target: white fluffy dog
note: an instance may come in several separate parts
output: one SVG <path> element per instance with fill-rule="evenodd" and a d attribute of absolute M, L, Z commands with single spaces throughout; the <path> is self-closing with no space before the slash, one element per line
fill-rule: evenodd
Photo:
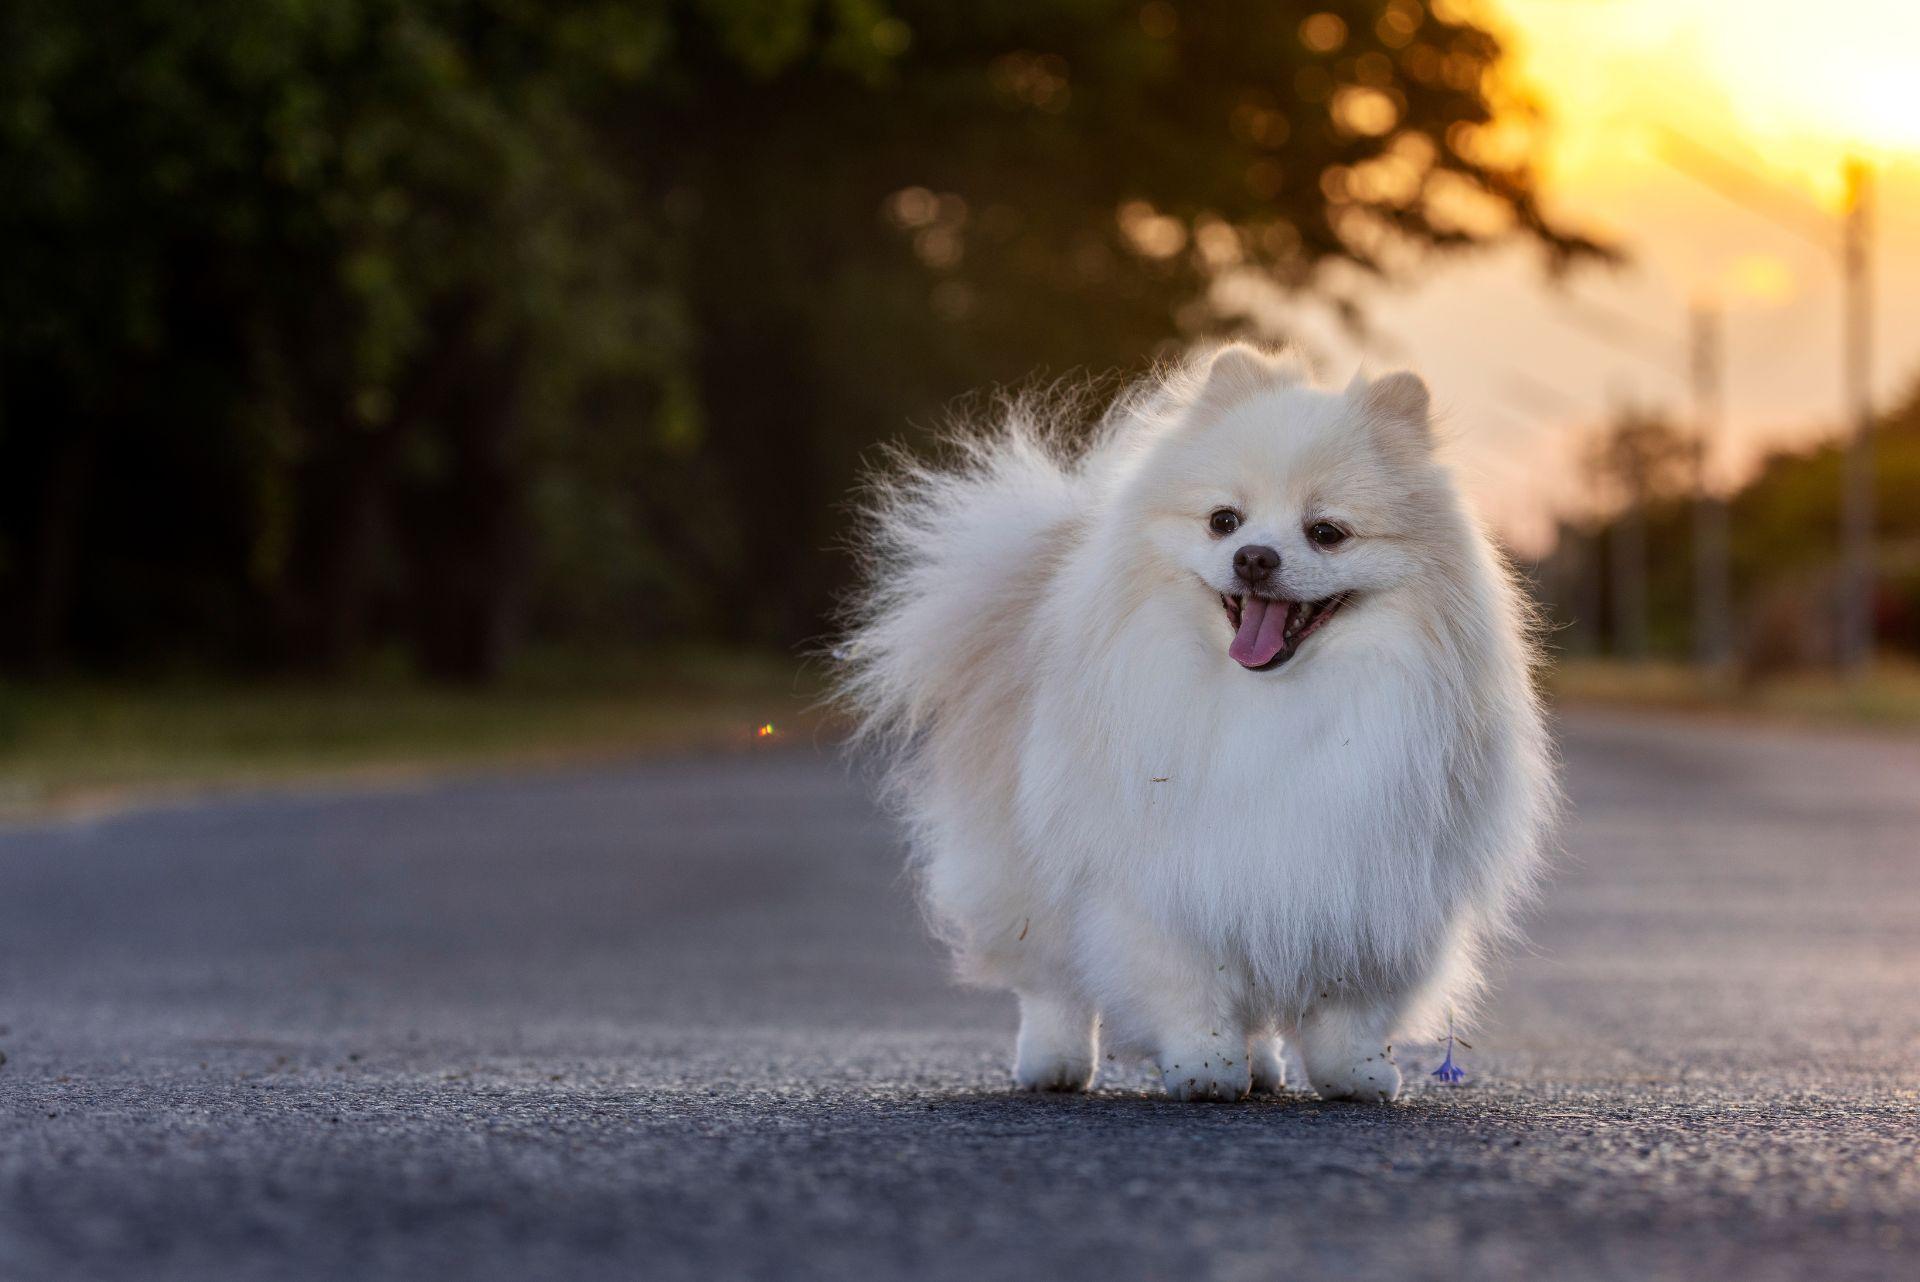
<path fill-rule="evenodd" d="M 959 463 L 943 470 L 897 464 L 876 483 L 867 526 L 867 581 L 846 647 L 842 693 L 891 754 L 893 797 L 909 822 L 927 902 L 966 979 L 1016 991 L 1021 1009 L 1013 1079 L 1026 1090 L 1085 1090 L 1102 1053 L 1152 1056 L 1169 1094 L 1179 1099 L 1234 1099 L 1283 1085 L 1282 1037 L 1294 1037 L 1312 1087 L 1323 1097 L 1393 1100 L 1402 1085 L 1389 1042 L 1396 1030 L 1428 1031 L 1474 994 L 1482 956 L 1533 881 L 1555 796 L 1552 755 L 1532 686 L 1526 610 L 1506 568 L 1434 456 L 1428 390 L 1412 373 L 1356 381 L 1341 394 L 1310 388 L 1284 362 L 1237 344 L 1191 360 L 1124 395 L 1088 445 L 1072 450 L 1029 408 L 959 442 Z"/>

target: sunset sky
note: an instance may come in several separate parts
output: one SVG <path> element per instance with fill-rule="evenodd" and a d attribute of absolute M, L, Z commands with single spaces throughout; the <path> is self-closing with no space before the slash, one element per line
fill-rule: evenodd
<path fill-rule="evenodd" d="M 1543 285 L 1531 256 L 1508 252 L 1435 269 L 1416 287 L 1374 297 L 1378 337 L 1363 351 L 1316 318 L 1302 318 L 1336 378 L 1362 360 L 1374 370 L 1409 364 L 1428 375 L 1458 443 L 1457 457 L 1484 509 L 1525 550 L 1542 548 L 1553 513 L 1587 503 L 1572 463 L 1580 441 L 1619 396 L 1687 410 L 1684 340 L 1690 299 L 1716 298 L 1725 311 L 1727 425 L 1715 466 L 1724 480 L 1736 480 L 1766 448 L 1830 435 L 1842 418 L 1838 253 L 1730 201 L 1675 167 L 1663 138 L 1677 132 L 1757 176 L 1783 216 L 1836 227 L 1847 155 L 1869 161 L 1876 177 L 1875 385 L 1882 402 L 1920 380 L 1920 138 L 1920 4 L 1907 0 L 1828 0 L 1821 4 L 1723 0 L 1473 0 L 1463 8 L 1507 38 L 1518 80 L 1547 111 L 1547 144 L 1538 158 L 1550 208 L 1566 222 L 1618 243 L 1631 257 L 1619 271 L 1582 271 L 1562 296 Z M 1569 301 L 1633 319 L 1625 352 L 1569 317 Z"/>

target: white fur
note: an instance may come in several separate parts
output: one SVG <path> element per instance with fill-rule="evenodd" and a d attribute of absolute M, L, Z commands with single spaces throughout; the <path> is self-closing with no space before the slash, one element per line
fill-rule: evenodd
<path fill-rule="evenodd" d="M 1296 1038 L 1312 1087 L 1324 1096 L 1393 1099 L 1401 1084 L 1388 1044 L 1396 1032 L 1425 1033 L 1473 999 L 1486 946 L 1502 935 L 1533 879 L 1555 803 L 1552 758 L 1531 681 L 1527 615 L 1507 570 L 1434 455 L 1424 384 L 1403 373 L 1335 393 L 1310 388 L 1274 358 L 1239 345 L 1188 361 L 1124 395 L 1088 444 L 1067 448 L 1061 425 L 1017 405 L 990 429 L 961 437 L 949 467 L 895 466 L 875 483 L 867 527 L 868 579 L 844 653 L 842 694 L 891 761 L 891 796 L 908 823 L 928 905 L 965 978 L 1018 992 L 1022 1014 L 1014 1080 L 1025 1089 L 1086 1089 L 1103 1052 L 1150 1055 L 1176 1098 L 1232 1098 L 1281 1085 L 1279 1037 Z M 1217 594 L 1235 591 L 1230 557 L 1246 541 L 1280 549 L 1284 593 L 1310 600 L 1349 590 L 1355 597 L 1279 669 L 1249 672 L 1227 657 L 1231 631 Z M 1224 540 L 1209 532 L 1208 513 L 1224 505 L 1246 514 L 1243 528 Z M 1354 533 L 1335 549 L 1316 548 L 1303 531 L 1331 519 Z"/>

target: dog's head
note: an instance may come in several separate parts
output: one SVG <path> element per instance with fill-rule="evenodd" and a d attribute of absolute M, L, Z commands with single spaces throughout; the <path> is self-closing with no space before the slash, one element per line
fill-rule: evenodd
<path fill-rule="evenodd" d="M 1278 668 L 1306 649 L 1332 644 L 1348 618 L 1360 618 L 1384 598 L 1429 587 L 1443 558 L 1457 554 L 1465 535 L 1450 480 L 1434 460 L 1428 389 L 1413 373 L 1397 373 L 1372 381 L 1358 378 L 1341 394 L 1306 387 L 1291 367 L 1246 346 L 1228 346 L 1195 366 L 1163 429 L 1149 439 L 1126 488 L 1124 514 L 1138 549 L 1154 566 L 1150 581 L 1190 596 L 1197 617 L 1237 664 L 1254 672 Z"/>

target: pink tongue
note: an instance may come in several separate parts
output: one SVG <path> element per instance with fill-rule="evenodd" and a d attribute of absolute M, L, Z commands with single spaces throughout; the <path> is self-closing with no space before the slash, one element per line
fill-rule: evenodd
<path fill-rule="evenodd" d="M 1259 668 L 1272 661 L 1284 647 L 1286 626 L 1291 607 L 1286 602 L 1274 602 L 1251 596 L 1243 598 L 1241 623 L 1229 648 L 1229 656 L 1247 668 Z"/>

